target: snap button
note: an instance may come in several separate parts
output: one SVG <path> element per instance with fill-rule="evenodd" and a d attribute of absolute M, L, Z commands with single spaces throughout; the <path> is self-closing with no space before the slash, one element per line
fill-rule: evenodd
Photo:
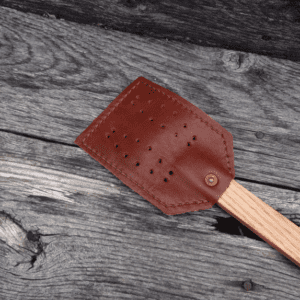
<path fill-rule="evenodd" d="M 205 180 L 206 184 L 210 186 L 215 186 L 218 182 L 217 176 L 213 174 L 208 174 L 207 176 L 206 174 Z"/>

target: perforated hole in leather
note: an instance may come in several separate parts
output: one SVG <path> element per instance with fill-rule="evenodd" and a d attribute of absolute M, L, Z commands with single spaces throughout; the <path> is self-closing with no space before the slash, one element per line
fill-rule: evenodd
<path fill-rule="evenodd" d="M 173 111 L 173 116 L 175 116 L 179 113 L 177 111 Z M 160 108 L 165 108 L 165 104 L 161 104 Z M 136 105 L 135 101 L 131 101 L 132 106 L 133 105 Z M 187 123 L 184 123 L 183 126 L 185 128 L 187 128 Z M 159 126 L 163 129 L 167 126 L 164 125 Z M 144 113 L 144 110 L 142 109 L 140 109 L 140 113 Z M 189 142 L 188 141 L 187 146 L 191 146 L 191 143 Z M 148 147 L 148 150 L 152 150 L 152 146 Z M 117 131 L 113 129 L 112 128 L 112 133 L 114 133 Z M 138 95 L 135 97 L 138 99 L 140 99 L 140 96 Z M 150 100 L 149 99 L 148 104 L 151 104 L 152 101 Z M 168 173 L 171 175 L 174 173 L 171 171 Z M 154 118 L 150 117 L 150 121 L 153 121 L 153 119 Z M 175 137 L 179 136 L 178 135 L 178 133 L 175 133 Z M 196 140 L 196 138 L 197 137 L 193 136 L 193 140 Z M 139 166 L 140 164 L 141 163 L 136 163 L 136 166 Z M 168 179 L 164 178 L 164 182 L 167 182 L 167 180 Z M 163 160 L 159 159 L 159 163 L 163 162 L 161 161 Z M 151 175 L 153 172 L 153 170 L 150 170 Z M 136 142 L 139 142 L 139 139 L 136 139 Z M 118 145 L 115 145 L 116 148 L 118 148 Z M 126 135 L 123 137 L 127 138 L 127 135 Z M 125 158 L 129 156 L 127 155 L 125 155 Z M 110 137 L 109 135 L 108 138 Z"/>
<path fill-rule="evenodd" d="M 179 115 L 177 111 L 173 111 L 173 116 Z M 165 103 L 161 104 L 160 108 L 165 108 Z M 187 128 L 187 123 L 183 123 L 183 127 L 186 128 Z M 165 129 L 166 126 L 164 125 L 159 126 L 163 129 Z M 187 144 L 188 147 L 192 145 L 191 144 L 189 141 Z M 144 109 L 140 109 L 140 112 L 143 113 L 144 113 Z M 137 104 L 133 101 L 131 101 L 132 105 L 133 105 Z M 150 117 L 149 120 L 152 121 L 153 121 L 153 117 Z M 148 104 L 151 104 L 152 101 L 150 100 L 149 99 Z M 193 136 L 193 140 L 196 140 L 196 136 Z M 150 174 L 153 174 L 153 170 L 150 170 Z M 171 171 L 168 173 L 171 175 L 174 173 Z M 178 133 L 175 133 L 175 137 L 179 136 L 178 135 Z M 164 178 L 164 181 L 167 182 L 167 178 Z M 149 146 L 148 150 L 152 150 L 151 146 L 150 148 Z M 163 160 L 159 159 L 159 163 L 163 162 L 161 161 Z M 136 166 L 138 166 L 141 164 L 137 163 Z M 139 97 L 135 97 L 139 99 L 141 98 Z M 136 141 L 139 142 L 138 138 Z"/>
<path fill-rule="evenodd" d="M 145 94 L 143 89 L 138 89 L 140 85 L 146 84 L 139 80 L 127 93 L 94 127 L 83 139 L 83 144 L 116 171 L 116 175 L 122 174 L 136 186 L 145 191 L 160 203 L 167 207 L 156 194 L 160 192 L 159 184 L 163 184 L 171 189 L 173 194 L 177 192 L 181 197 L 194 191 L 197 196 L 197 201 L 175 203 L 170 205 L 172 207 L 204 203 L 209 201 L 200 191 L 201 182 L 193 167 L 197 164 L 197 157 L 201 158 L 201 148 L 205 143 L 205 135 L 199 137 L 196 132 L 205 131 L 208 126 L 223 138 L 224 147 L 227 152 L 226 143 L 223 136 L 192 110 L 187 110 L 179 100 L 172 97 L 157 89 L 153 89 L 149 84 L 151 91 Z M 95 147 L 95 138 L 86 143 L 87 138 L 101 125 L 100 131 L 97 132 L 98 143 Z M 132 91 L 139 94 L 132 100 L 126 101 Z M 102 131 L 106 132 L 106 143 L 101 136 Z M 195 173 L 189 175 L 186 171 L 188 167 Z M 197 184 L 190 180 L 193 176 L 198 180 Z M 147 99 L 158 93 L 154 99 Z M 153 180 L 150 185 L 147 176 Z M 111 113 L 118 117 L 110 118 Z M 118 159 L 119 154 L 124 158 L 122 160 Z M 110 150 L 111 146 L 115 146 L 114 150 Z M 88 144 L 94 144 L 93 148 Z M 126 117 L 122 118 L 123 112 Z M 228 170 L 231 170 L 228 163 Z M 226 154 L 226 159 L 230 157 Z"/>

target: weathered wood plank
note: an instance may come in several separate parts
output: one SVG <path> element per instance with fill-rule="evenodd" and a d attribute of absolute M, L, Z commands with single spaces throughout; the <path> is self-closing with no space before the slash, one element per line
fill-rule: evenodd
<path fill-rule="evenodd" d="M 2 270 L 0 274 L 0 299 L 77 299 L 243 299 L 297 299 L 300 292 L 298 280 L 300 268 L 264 242 L 240 236 L 231 236 L 216 229 L 217 219 L 230 216 L 216 205 L 210 210 L 194 212 L 169 217 L 126 186 L 101 165 L 96 165 L 94 160 L 79 148 L 42 141 L 9 133 L 0 132 L 1 145 L 0 170 L 0 180 L 2 211 L 0 215 L 0 263 Z M 299 193 L 237 180 L 243 186 L 299 226 L 300 222 L 300 200 Z M 252 281 L 252 290 L 246 290 L 248 280 Z"/>
<path fill-rule="evenodd" d="M 257 240 L 223 233 L 228 214 L 216 206 L 209 210 L 168 217 L 126 186 L 72 142 L 131 81 L 140 76 L 153 80 L 177 93 L 202 109 L 233 134 L 237 181 L 254 194 L 299 226 L 299 128 L 299 67 L 295 63 L 248 54 L 160 41 L 117 32 L 107 32 L 95 27 L 53 20 L 0 8 L 0 151 L 0 199 L 1 203 L 0 246 L 0 299 L 151 299 L 290 299 L 297 299 L 299 294 L 299 268 L 267 244 Z M 284 185 L 282 189 L 243 181 L 249 179 L 260 183 Z M 252 280 L 252 289 L 247 292 L 245 280 Z"/>
<path fill-rule="evenodd" d="M 293 188 L 298 191 L 300 186 L 300 65 L 287 60 L 273 59 L 251 54 L 231 52 L 222 49 L 204 48 L 198 46 L 164 42 L 120 32 L 108 32 L 98 28 L 44 18 L 30 14 L 26 15 L 3 7 L 0 11 L 0 39 L 2 45 L 0 49 L 0 109 L 2 113 L 0 117 L 0 126 L 1 130 L 73 145 L 76 138 L 108 105 L 124 88 L 139 76 L 143 76 L 175 92 L 200 108 L 233 134 L 236 177 L 249 180 Z"/>
<path fill-rule="evenodd" d="M 219 47 L 232 50 L 249 52 L 296 61 L 300 60 L 299 46 L 300 40 L 300 4 L 296 1 L 271 0 L 263 1 L 248 1 L 238 0 L 234 1 L 218 0 L 213 1 L 177 0 L 151 1 L 121 0 L 50 0 L 46 1 L 32 0 L 28 1 L 20 0 L 1 0 L 0 6 L 13 8 L 25 12 L 29 12 L 55 19 L 56 18 L 84 24 L 94 24 L 103 28 L 137 34 L 141 36 L 173 40 L 180 42 L 212 47 Z"/>

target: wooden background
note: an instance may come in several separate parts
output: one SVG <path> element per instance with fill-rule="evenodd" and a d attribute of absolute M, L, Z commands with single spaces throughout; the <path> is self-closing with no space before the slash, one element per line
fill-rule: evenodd
<path fill-rule="evenodd" d="M 228 2 L 216 0 L 213 5 L 200 1 L 137 1 L 33 1 L 0 1 L 0 273 L 0 300 L 89 299 L 144 299 L 265 300 L 300 299 L 300 269 L 216 205 L 212 209 L 172 216 L 166 215 L 125 185 L 75 144 L 74 140 L 108 105 L 126 87 L 141 75 L 178 94 L 200 108 L 233 134 L 236 181 L 300 227 L 300 67 L 299 42 L 300 6 L 294 1 L 235 1 Z"/>

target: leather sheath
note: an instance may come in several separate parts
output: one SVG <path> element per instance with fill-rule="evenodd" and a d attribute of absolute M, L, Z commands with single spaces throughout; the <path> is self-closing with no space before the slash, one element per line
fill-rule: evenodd
<path fill-rule="evenodd" d="M 231 181 L 235 177 L 233 143 L 233 136 L 219 124 L 200 109 L 175 93 L 143 77 L 139 77 L 123 90 L 108 106 L 76 139 L 75 143 L 129 187 L 166 214 L 172 215 L 211 208 L 228 187 Z"/>

